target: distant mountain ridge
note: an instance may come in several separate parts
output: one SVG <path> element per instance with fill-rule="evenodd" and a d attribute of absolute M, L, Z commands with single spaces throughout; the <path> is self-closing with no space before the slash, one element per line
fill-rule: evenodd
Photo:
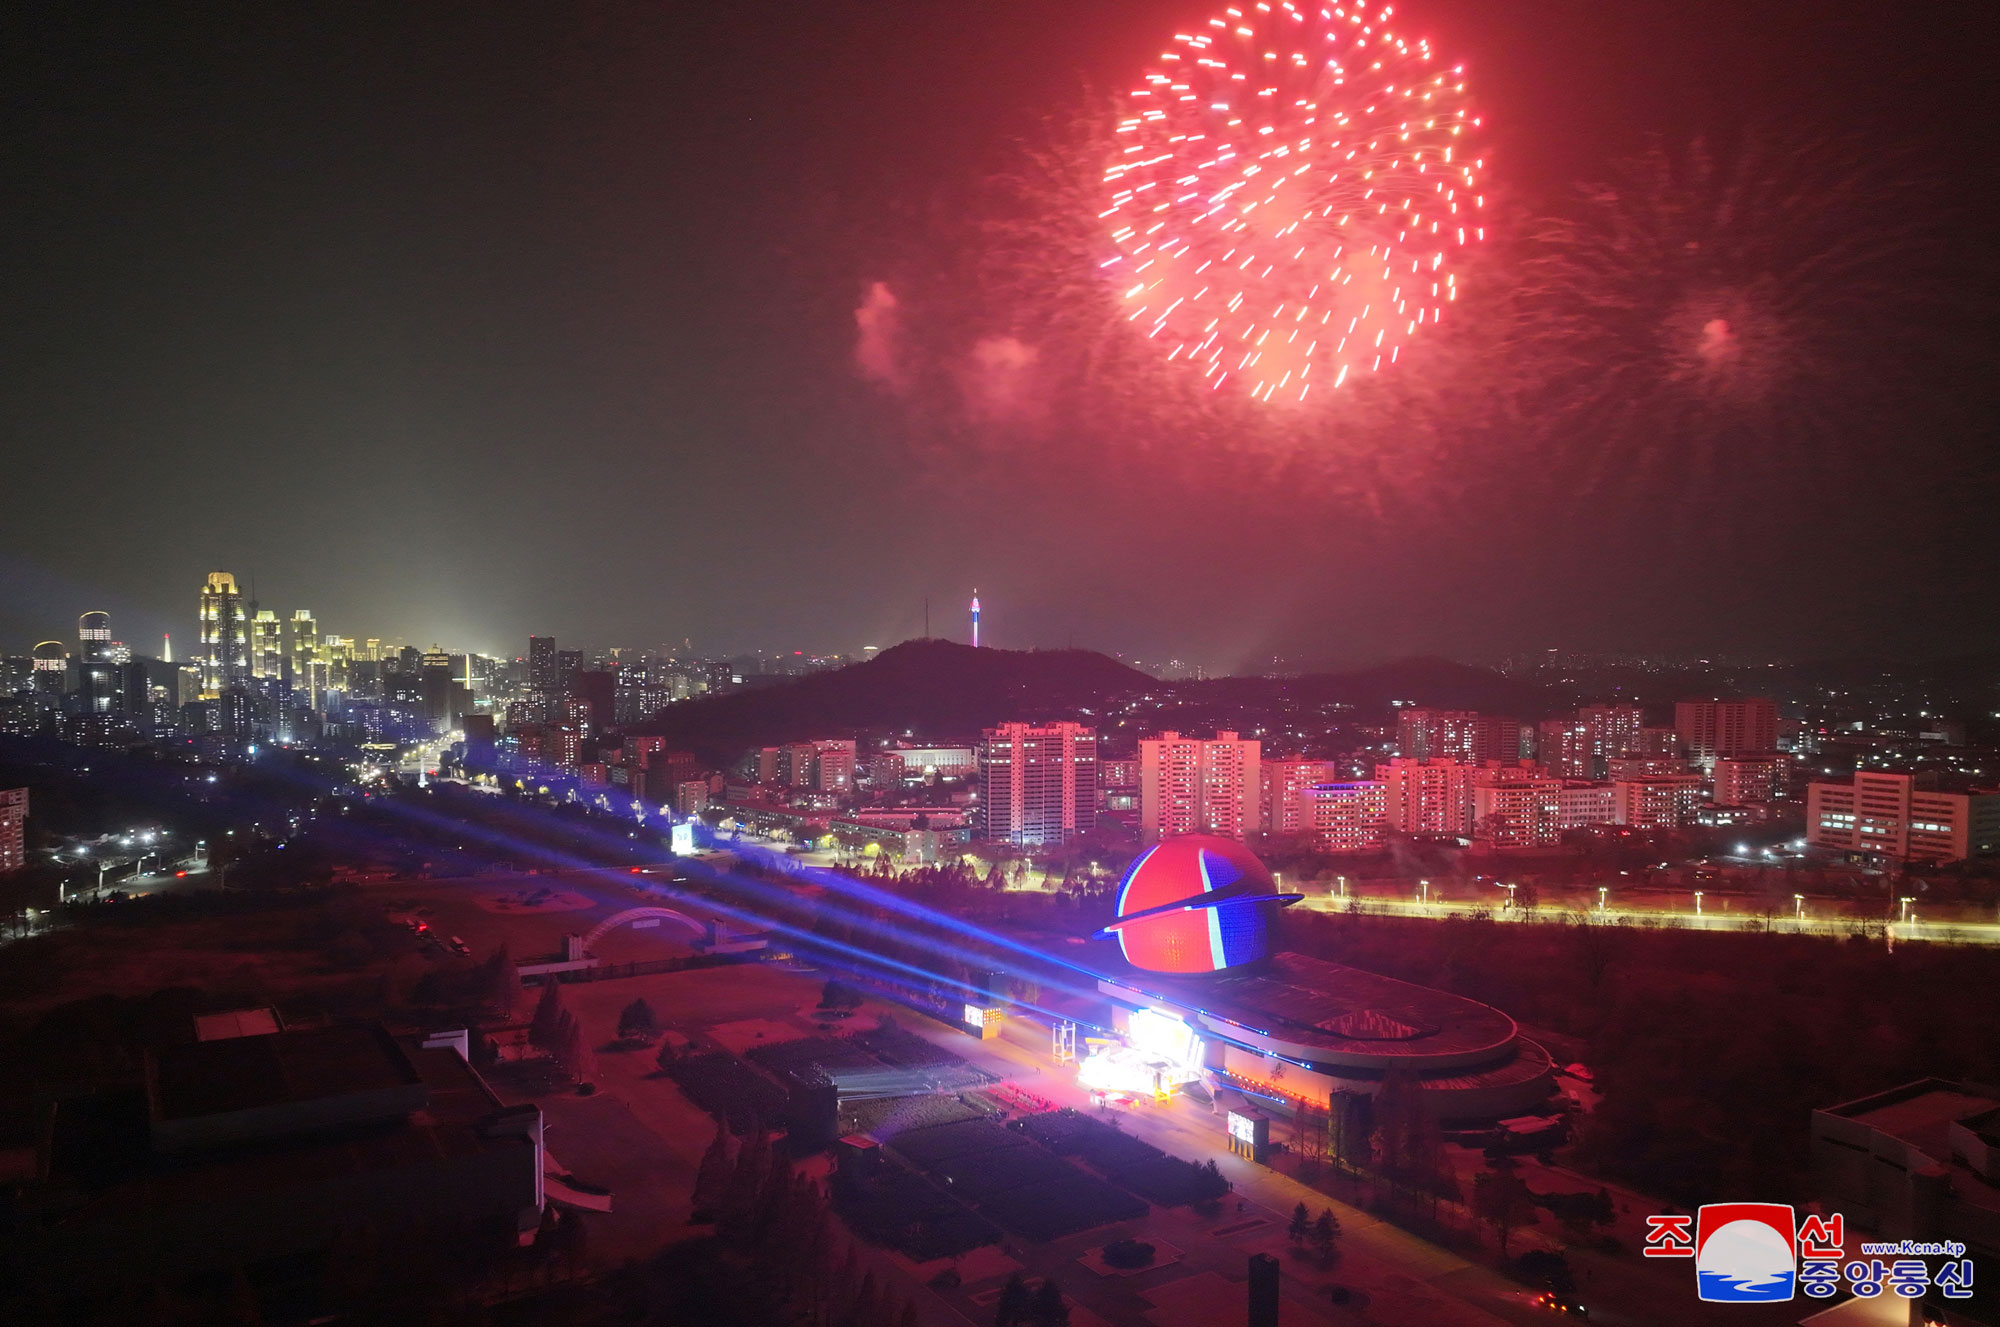
<path fill-rule="evenodd" d="M 1192 700 L 1209 697 L 1252 703 L 1286 698 L 1312 704 L 1344 703 L 1365 714 L 1386 715 L 1396 702 L 1506 714 L 1532 721 L 1562 708 L 1562 701 L 1540 685 L 1436 657 L 1419 657 L 1359 670 L 1278 677 L 1237 677 L 1168 684 L 1097 652 L 1081 650 L 1013 651 L 920 639 L 895 646 L 869 661 L 763 688 L 677 703 L 625 732 L 661 735 L 719 764 L 747 747 L 866 732 L 908 732 L 918 741 L 965 742 L 975 741 L 983 728 L 1010 721 L 1070 717 L 1085 709 L 1101 714 L 1111 702 L 1138 692 L 1178 693 Z"/>
<path fill-rule="evenodd" d="M 842 735 L 864 730 L 910 732 L 922 740 L 972 741 L 982 728 L 1009 721 L 1068 713 L 1079 707 L 1099 708 L 1111 698 L 1162 685 L 1146 674 L 1099 653 L 1083 650 L 1016 651 L 973 647 L 943 640 L 914 640 L 892 647 L 870 660 L 782 685 L 681 702 L 624 731 L 665 736 L 712 758 L 731 749 Z"/>
<path fill-rule="evenodd" d="M 1342 671 L 1318 671 L 1279 678 L 1221 679 L 1222 684 L 1253 682 L 1265 685 L 1281 685 L 1294 696 L 1315 703 L 1347 703 L 1362 711 L 1386 710 L 1398 702 L 1433 708 L 1472 710 L 1530 720 L 1544 717 L 1565 706 L 1558 696 L 1542 685 L 1487 669 L 1433 656 L 1417 656 L 1369 667 Z"/>

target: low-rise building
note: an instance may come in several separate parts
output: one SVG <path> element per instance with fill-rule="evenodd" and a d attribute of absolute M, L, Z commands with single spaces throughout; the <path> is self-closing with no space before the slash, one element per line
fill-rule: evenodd
<path fill-rule="evenodd" d="M 1989 789 L 1946 791 L 1938 787 L 1934 776 L 1891 772 L 1858 771 L 1848 784 L 1813 782 L 1807 789 L 1807 836 L 1811 846 L 1894 861 L 1913 860 L 1948 862 L 2000 852 L 2000 791 Z"/>
<path fill-rule="evenodd" d="M 1720 757 L 1714 763 L 1712 801 L 1719 806 L 1730 807 L 1752 806 L 1769 802 L 1777 795 L 1784 763 L 1776 754 L 1758 756 Z"/>
<path fill-rule="evenodd" d="M 2000 1263 L 2000 1087 L 1927 1078 L 1812 1113 L 1810 1143 L 1815 1192 L 1825 1213 L 1841 1215 L 1851 1247 L 1860 1239 L 1965 1245 L 1965 1259 L 1983 1275 Z M 1944 1266 L 1957 1258 L 1924 1258 L 1931 1283 L 1909 1307 L 1909 1322 L 1965 1327 L 2000 1325 L 2000 1294 L 1993 1285 L 1967 1278 L 1964 1297 L 1947 1296 L 1938 1281 Z"/>
<path fill-rule="evenodd" d="M 1565 781 L 1557 794 L 1559 827 L 1564 830 L 1584 828 L 1589 826 L 1616 823 L 1617 807 L 1615 784 L 1609 782 Z"/>
<path fill-rule="evenodd" d="M 1672 830 L 1691 823 L 1701 802 L 1702 776 L 1691 773 L 1614 781 L 1615 824 L 1647 831 Z"/>
<path fill-rule="evenodd" d="M 878 788 L 894 788 L 903 784 L 927 783 L 942 779 L 971 777 L 977 768 L 975 751 L 969 747 L 890 747 L 875 753 L 868 760 L 869 781 Z"/>

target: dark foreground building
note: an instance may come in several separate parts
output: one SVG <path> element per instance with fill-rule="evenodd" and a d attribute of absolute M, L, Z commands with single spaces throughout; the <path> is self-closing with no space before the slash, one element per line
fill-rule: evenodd
<path fill-rule="evenodd" d="M 542 1218 L 542 1112 L 534 1105 L 504 1107 L 462 1055 L 463 1037 L 440 1044 L 396 1037 L 374 1024 L 234 1035 L 162 1047 L 147 1054 L 143 1087 L 63 1101 L 52 1113 L 37 1179 L 23 1188 L 17 1216 L 43 1250 L 51 1288 L 59 1296 L 112 1290 L 113 1283 L 170 1285 L 204 1273 L 242 1268 L 253 1279 L 271 1266 L 318 1256 L 345 1237 L 385 1248 L 408 1242 L 499 1250 L 531 1238 Z"/>

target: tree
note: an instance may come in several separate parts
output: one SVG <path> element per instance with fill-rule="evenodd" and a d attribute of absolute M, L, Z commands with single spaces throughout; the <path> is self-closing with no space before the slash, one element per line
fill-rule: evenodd
<path fill-rule="evenodd" d="M 1150 1265 L 1156 1258 L 1156 1248 L 1153 1244 L 1132 1238 L 1123 1238 L 1108 1243 L 1102 1248 L 1100 1256 L 1107 1266 L 1123 1269 L 1132 1269 Z"/>
<path fill-rule="evenodd" d="M 728 1190 L 735 1160 L 731 1145 L 733 1137 L 726 1123 L 718 1118 L 715 1136 L 699 1163 L 692 1200 L 695 1220 L 712 1219 Z"/>
<path fill-rule="evenodd" d="M 553 1057 L 560 1072 L 569 1079 L 580 1082 L 588 1078 L 594 1070 L 593 1058 L 587 1045 L 580 1025 L 573 1014 L 562 1011 L 554 1040 Z"/>
<path fill-rule="evenodd" d="M 1592 1215 L 1592 1222 L 1599 1227 L 1608 1229 L 1614 1224 L 1616 1216 L 1615 1204 L 1607 1188 L 1600 1187 L 1594 1196 Z"/>
<path fill-rule="evenodd" d="M 858 1327 L 878 1327 L 884 1310 L 883 1294 L 874 1273 L 871 1269 L 865 1273 L 851 1309 L 851 1321 Z"/>
<path fill-rule="evenodd" d="M 523 989 L 519 971 L 513 962 L 507 945 L 503 943 L 490 960 L 485 971 L 484 1003 L 503 1019 L 511 1019 L 519 1004 Z"/>
<path fill-rule="evenodd" d="M 1386 1075 L 1374 1102 L 1375 1134 L 1374 1140 L 1379 1168 L 1396 1186 L 1429 1193 L 1441 1163 L 1442 1137 L 1434 1119 L 1422 1099 L 1422 1090 L 1408 1069 L 1392 1068 Z"/>
<path fill-rule="evenodd" d="M 1069 1327 L 1070 1311 L 1057 1281 L 1052 1277 L 1048 1277 L 1036 1288 L 1029 1303 L 1027 1321 L 1033 1327 Z"/>
<path fill-rule="evenodd" d="M 1511 1230 L 1534 1221 L 1534 1199 L 1526 1186 L 1513 1173 L 1488 1171 L 1479 1173 L 1475 1180 L 1473 1206 L 1474 1214 L 1494 1228 L 1503 1258 L 1507 1254 Z"/>
<path fill-rule="evenodd" d="M 1311 1216 L 1305 1204 L 1301 1201 L 1294 1208 L 1288 1228 L 1288 1233 L 1295 1247 L 1302 1247 L 1311 1230 Z"/>
<path fill-rule="evenodd" d="M 672 1067 L 678 1058 L 678 1054 L 671 1039 L 661 1041 L 654 1062 L 661 1073 L 671 1073 Z"/>
<path fill-rule="evenodd" d="M 545 979 L 530 1022 L 529 1043 L 546 1053 L 553 1054 L 564 1011 L 559 983 L 551 976 Z"/>
<path fill-rule="evenodd" d="M 1017 1270 L 1011 1274 L 1001 1290 L 995 1306 L 995 1327 L 1023 1327 L 1030 1322 L 1031 1293 L 1021 1272 Z"/>
<path fill-rule="evenodd" d="M 1313 1225 L 1312 1236 L 1322 1267 L 1331 1267 L 1337 1257 L 1336 1242 L 1341 1232 L 1339 1222 L 1330 1209 L 1325 1208 Z"/>
<path fill-rule="evenodd" d="M 771 1142 L 768 1131 L 759 1120 L 747 1134 L 745 1143 L 738 1151 L 719 1219 L 733 1230 L 739 1232 L 757 1217 L 770 1162 Z"/>
<path fill-rule="evenodd" d="M 657 1018 L 647 1001 L 641 997 L 625 1006 L 620 1015 L 618 1023 L 618 1036 L 623 1040 L 649 1040 L 661 1031 Z"/>

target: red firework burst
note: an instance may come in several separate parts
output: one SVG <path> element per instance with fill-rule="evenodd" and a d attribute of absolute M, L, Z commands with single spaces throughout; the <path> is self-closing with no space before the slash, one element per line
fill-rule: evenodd
<path fill-rule="evenodd" d="M 1462 68 L 1439 68 L 1428 42 L 1404 38 L 1389 27 L 1392 10 L 1285 2 L 1229 8 L 1203 31 L 1182 34 L 1130 98 L 1130 112 L 1118 125 L 1117 157 L 1104 176 L 1109 196 L 1100 217 L 1117 252 L 1100 264 L 1125 302 L 1127 322 L 1218 390 L 1230 383 L 1256 400 L 1299 402 L 1396 363 L 1407 340 L 1436 325 L 1461 291 L 1451 252 L 1484 238 L 1478 175 L 1483 166 L 1469 142 L 1480 121 L 1467 104 Z"/>

